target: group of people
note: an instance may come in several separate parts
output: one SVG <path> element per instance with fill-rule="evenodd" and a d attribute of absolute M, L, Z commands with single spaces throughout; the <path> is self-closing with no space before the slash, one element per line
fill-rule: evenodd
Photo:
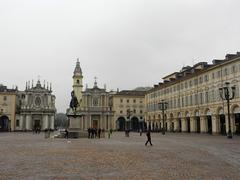
<path fill-rule="evenodd" d="M 101 138 L 101 134 L 106 132 L 105 131 L 105 130 L 100 128 L 96 129 L 98 128 L 88 128 L 88 138 L 90 139 L 99 138 L 100 139 Z"/>
<path fill-rule="evenodd" d="M 40 134 L 41 130 L 41 127 L 37 126 L 39 127 L 34 127 L 33 130 L 33 135 L 35 133 L 36 134 Z"/>

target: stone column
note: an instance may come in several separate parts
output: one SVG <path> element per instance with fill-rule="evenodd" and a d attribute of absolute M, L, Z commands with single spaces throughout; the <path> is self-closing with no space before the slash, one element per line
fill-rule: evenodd
<path fill-rule="evenodd" d="M 100 120 L 99 124 L 99 128 L 102 129 L 103 125 L 103 115 L 100 115 L 100 119 L 99 122 Z"/>
<path fill-rule="evenodd" d="M 90 124 L 90 128 L 92 128 L 92 117 L 89 113 L 88 116 L 87 114 L 88 120 Z"/>
<path fill-rule="evenodd" d="M 218 122 L 217 124 L 218 119 L 217 115 L 212 115 L 212 133 L 214 134 L 218 134 L 219 132 L 219 131 L 218 128 L 219 130 L 218 126 Z"/>
<path fill-rule="evenodd" d="M 182 132 L 187 132 L 187 126 L 186 119 L 184 118 L 181 119 L 182 123 Z"/>
<path fill-rule="evenodd" d="M 46 129 L 48 129 L 50 125 L 49 124 L 49 120 L 48 115 L 43 115 L 43 125 L 42 126 L 43 130 Z"/>
<path fill-rule="evenodd" d="M 26 115 L 26 130 L 31 130 L 32 129 L 31 126 L 31 119 L 32 121 L 31 115 Z"/>
<path fill-rule="evenodd" d="M 51 116 L 51 121 L 50 128 L 53 129 L 54 129 L 54 116 Z"/>
<path fill-rule="evenodd" d="M 201 133 L 207 133 L 207 125 L 206 122 L 207 124 L 206 116 L 200 116 L 200 125 Z"/>
<path fill-rule="evenodd" d="M 24 118 L 22 114 L 20 117 L 20 130 L 23 130 L 24 128 Z"/>
<path fill-rule="evenodd" d="M 196 130 L 196 126 L 197 120 L 196 122 L 196 117 L 191 117 L 190 120 L 190 132 L 196 133 L 194 132 L 198 131 Z"/>

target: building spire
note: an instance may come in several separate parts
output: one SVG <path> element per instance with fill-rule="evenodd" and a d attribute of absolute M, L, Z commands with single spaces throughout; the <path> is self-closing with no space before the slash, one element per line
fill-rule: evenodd
<path fill-rule="evenodd" d="M 77 58 L 77 61 L 76 66 L 74 71 L 74 75 L 82 75 L 82 71 L 80 65 L 79 58 Z"/>
<path fill-rule="evenodd" d="M 95 81 L 94 84 L 94 88 L 97 87 L 97 77 L 94 77 Z"/>

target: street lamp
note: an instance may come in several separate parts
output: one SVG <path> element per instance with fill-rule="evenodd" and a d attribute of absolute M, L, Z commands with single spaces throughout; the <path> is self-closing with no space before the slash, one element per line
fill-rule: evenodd
<path fill-rule="evenodd" d="M 235 93 L 236 87 L 234 86 L 231 87 L 231 90 L 232 92 L 230 97 L 230 91 L 229 84 L 230 84 L 229 82 L 225 82 L 225 86 L 223 88 L 219 88 L 219 90 L 220 96 L 222 100 L 226 100 L 227 101 L 228 115 L 228 131 L 227 136 L 228 138 L 232 138 L 231 126 L 230 117 L 230 100 L 234 99 L 235 95 Z"/>
<path fill-rule="evenodd" d="M 130 118 L 133 111 L 132 111 L 129 109 L 127 109 L 127 118 L 129 121 L 127 123 L 127 130 L 131 129 L 129 128 Z"/>
<path fill-rule="evenodd" d="M 163 100 L 159 103 L 158 102 L 159 108 L 161 111 L 162 109 L 163 119 L 163 127 L 162 134 L 165 135 L 165 112 L 163 112 L 167 109 L 168 103 Z"/>

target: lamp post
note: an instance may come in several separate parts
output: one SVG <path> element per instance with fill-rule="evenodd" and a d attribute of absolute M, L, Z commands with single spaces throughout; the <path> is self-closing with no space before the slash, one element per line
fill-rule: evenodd
<path fill-rule="evenodd" d="M 127 122 L 127 130 L 131 129 L 129 128 L 130 118 L 133 111 L 130 110 L 130 109 L 127 109 L 127 119 L 128 119 L 128 122 L 126 121 Z M 129 123 L 128 123 L 129 122 Z"/>
<path fill-rule="evenodd" d="M 225 86 L 223 88 L 219 88 L 219 90 L 220 96 L 222 100 L 226 100 L 227 101 L 228 115 L 228 130 L 227 137 L 231 139 L 232 137 L 231 127 L 230 114 L 230 100 L 234 99 L 235 95 L 235 93 L 236 87 L 234 86 L 233 85 L 230 89 L 229 84 L 230 84 L 229 82 L 225 82 Z M 231 90 L 231 94 L 230 92 Z"/>
<path fill-rule="evenodd" d="M 158 102 L 159 108 L 161 111 L 162 109 L 163 119 L 163 127 L 162 134 L 165 135 L 165 110 L 167 110 L 167 107 L 168 103 L 163 100 L 159 103 Z"/>

